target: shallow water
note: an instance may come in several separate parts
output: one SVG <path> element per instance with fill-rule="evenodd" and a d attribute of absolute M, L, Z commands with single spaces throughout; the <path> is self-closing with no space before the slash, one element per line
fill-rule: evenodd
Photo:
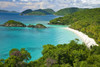
<path fill-rule="evenodd" d="M 14 20 L 22 22 L 27 25 L 30 24 L 34 24 L 41 23 L 47 26 L 48 27 L 50 28 L 42 29 L 35 28 L 19 27 L 0 27 L 0 58 L 7 58 L 9 55 L 9 51 L 13 48 L 18 48 L 18 49 L 22 48 L 26 48 L 31 54 L 32 58 L 31 60 L 36 60 L 42 56 L 41 52 L 43 48 L 42 47 L 43 45 L 50 44 L 56 45 L 59 44 L 69 43 L 71 39 L 72 40 L 76 38 L 80 38 L 73 33 L 73 32 L 66 30 L 62 28 L 67 26 L 59 25 L 48 25 L 49 20 L 53 19 L 54 18 L 59 17 L 57 16 L 50 15 L 46 16 L 21 16 L 17 13 L 0 13 L 0 24 L 2 24 L 7 21 L 10 20 Z"/>

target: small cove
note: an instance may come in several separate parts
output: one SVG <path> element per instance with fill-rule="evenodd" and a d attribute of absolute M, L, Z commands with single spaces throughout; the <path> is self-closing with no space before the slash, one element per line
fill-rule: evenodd
<path fill-rule="evenodd" d="M 55 17 L 60 17 L 58 16 L 51 15 L 45 16 L 21 16 L 17 13 L 0 13 L 0 24 L 2 24 L 7 21 L 10 20 L 14 20 L 19 21 L 27 25 L 30 24 L 36 24 L 40 23 L 45 25 L 50 28 L 42 29 L 35 28 L 19 27 L 0 27 L 0 47 L 1 45 L 0 50 L 0 59 L 2 58 L 6 58 L 10 55 L 8 54 L 11 49 L 14 48 L 18 48 L 18 49 L 22 48 L 26 48 L 26 50 L 27 50 L 31 53 L 32 59 L 30 60 L 35 60 L 39 59 L 42 55 L 41 53 L 43 45 L 51 44 L 54 45 L 67 43 L 71 42 L 69 41 L 72 40 L 76 38 L 80 39 L 79 38 L 77 35 L 70 31 L 68 31 L 62 28 L 66 27 L 67 26 L 59 25 L 48 25 L 48 22 L 52 19 L 57 18 Z"/>

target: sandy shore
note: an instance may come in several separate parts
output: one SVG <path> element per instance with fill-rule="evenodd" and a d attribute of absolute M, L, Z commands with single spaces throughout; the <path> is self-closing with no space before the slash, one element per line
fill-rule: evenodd
<path fill-rule="evenodd" d="M 98 46 L 98 45 L 93 38 L 88 37 L 87 35 L 77 30 L 75 30 L 71 28 L 68 27 L 63 29 L 66 29 L 75 33 L 76 34 L 78 34 L 76 35 L 80 37 L 80 38 L 85 44 L 89 49 L 91 45 L 92 46 Z"/>

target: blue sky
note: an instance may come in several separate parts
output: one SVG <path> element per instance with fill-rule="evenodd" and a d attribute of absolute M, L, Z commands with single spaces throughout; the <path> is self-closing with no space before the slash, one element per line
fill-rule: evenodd
<path fill-rule="evenodd" d="M 95 8 L 100 7 L 100 0 L 0 0 L 0 9 L 4 10 L 17 11 L 21 12 L 22 11 L 28 9 L 33 9 L 31 10 L 40 9 L 51 8 L 55 10 L 56 11 L 63 8 L 72 7 L 87 8 Z"/>

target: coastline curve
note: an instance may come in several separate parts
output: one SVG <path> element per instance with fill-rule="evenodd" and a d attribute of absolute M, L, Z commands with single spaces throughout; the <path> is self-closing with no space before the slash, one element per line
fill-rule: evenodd
<path fill-rule="evenodd" d="M 77 30 L 71 29 L 73 28 L 65 27 L 67 28 L 63 28 L 73 32 L 74 33 L 78 36 L 79 36 L 81 40 L 85 43 L 85 45 L 89 48 L 92 46 L 98 46 L 98 45 L 93 38 L 87 37 L 89 36 Z"/>

